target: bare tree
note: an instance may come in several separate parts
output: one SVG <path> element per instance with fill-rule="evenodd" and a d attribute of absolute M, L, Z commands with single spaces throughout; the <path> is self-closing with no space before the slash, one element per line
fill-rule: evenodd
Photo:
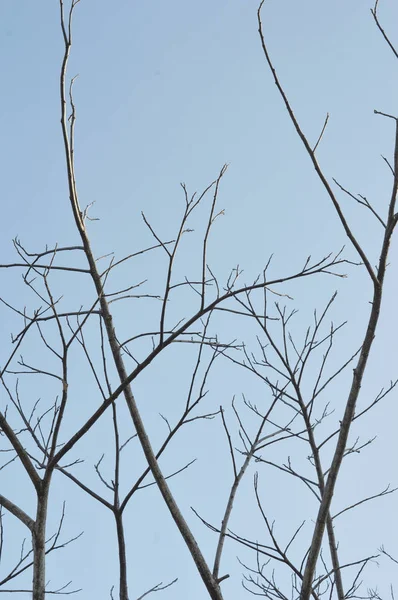
<path fill-rule="evenodd" d="M 243 283 L 239 265 L 220 277 L 212 267 L 210 242 L 224 209 L 218 207 L 227 165 L 197 194 L 181 183 L 181 214 L 171 240 L 161 232 L 162 226 L 142 212 L 142 225 L 152 240 L 146 247 L 135 247 L 127 256 L 97 256 L 89 237 L 92 203 L 85 207 L 79 201 L 75 148 L 76 104 L 73 92 L 76 77 L 68 78 L 75 8 L 81 0 L 59 1 L 61 29 L 64 48 L 59 80 L 61 124 L 70 208 L 76 235 L 69 245 L 55 245 L 32 253 L 18 237 L 14 241 L 17 261 L 0 264 L 1 269 L 23 274 L 23 301 L 3 290 L 0 300 L 14 333 L 0 370 L 3 393 L 0 422 L 5 473 L 13 473 L 24 492 L 6 491 L 0 495 L 0 557 L 3 561 L 0 592 L 27 594 L 38 600 L 54 595 L 88 594 L 71 580 L 54 587 L 48 581 L 47 556 L 79 541 L 80 531 L 64 536 L 66 510 L 64 501 L 55 525 L 52 493 L 71 484 L 97 509 L 112 515 L 116 544 L 110 543 L 106 552 L 118 557 L 119 585 L 110 589 L 110 598 L 140 599 L 160 591 L 177 589 L 178 567 L 166 582 L 149 581 L 146 590 L 138 589 L 129 553 L 141 543 L 125 526 L 125 515 L 137 497 L 150 487 L 159 493 L 203 583 L 203 594 L 214 600 L 239 597 L 244 591 L 268 598 L 378 598 L 377 586 L 361 591 L 363 570 L 380 555 L 397 562 L 385 548 L 348 561 L 340 546 L 335 525 L 341 515 L 397 491 L 391 485 L 335 510 L 333 499 L 343 462 L 372 444 L 374 438 L 352 440 L 351 429 L 397 387 L 394 380 L 367 403 L 358 404 L 380 316 L 392 237 L 397 223 L 398 117 L 375 109 L 375 114 L 395 123 L 393 160 L 385 159 L 392 179 L 390 196 L 381 210 L 326 175 L 318 160 L 318 150 L 327 129 L 329 115 L 314 143 L 304 131 L 272 60 L 263 23 L 267 6 L 263 0 L 257 11 L 259 37 L 264 58 L 289 117 L 351 247 L 338 248 L 324 256 L 303 258 L 296 266 L 275 274 L 270 257 L 252 282 Z M 340 279 L 357 270 L 365 271 L 372 287 L 368 321 L 356 349 L 349 351 L 341 340 L 347 323 L 333 323 L 334 292 L 302 332 L 289 294 L 296 284 Z M 170 482 L 185 475 L 197 458 L 186 454 L 185 433 L 201 426 L 204 440 L 217 439 L 229 477 L 229 488 L 215 491 L 210 464 L 202 472 L 205 492 L 224 499 L 216 521 L 195 504 L 188 516 Z M 163 437 L 153 432 L 146 410 L 135 396 L 143 378 L 171 351 L 177 352 L 175 372 L 167 376 L 183 383 L 182 401 L 172 409 L 165 395 L 160 417 L 166 428 Z M 312 524 L 304 514 L 287 536 L 273 520 L 268 504 L 280 497 L 273 473 L 282 474 L 307 492 Z M 343 211 L 340 193 L 369 210 L 380 233 L 377 266 L 364 244 L 360 243 Z M 248 382 L 254 381 L 260 396 L 225 399 L 208 400 L 213 374 L 232 371 Z M 252 492 L 253 505 L 241 507 L 241 516 L 253 511 L 260 517 L 260 534 L 244 529 L 245 518 L 233 519 L 236 500 L 243 486 Z M 9 558 L 6 514 L 28 529 L 29 546 L 23 541 L 13 564 Z M 235 594 L 222 586 L 237 567 L 225 559 L 226 546 L 242 552 L 243 589 Z M 138 309 L 131 309 L 132 323 L 127 323 L 118 308 L 125 302 L 147 306 L 149 327 Z M 376 26 L 392 52 L 398 54 L 379 19 L 377 0 L 371 12 Z M 156 262 L 157 269 L 142 280 L 137 262 L 145 256 Z M 204 551 L 197 529 L 211 531 L 211 553 Z M 180 260 L 189 239 L 190 272 L 181 272 Z M 179 464 L 164 462 L 174 444 L 178 445 Z M 125 268 L 122 288 L 113 288 L 114 273 Z M 347 390 L 336 401 L 335 383 L 343 377 Z M 87 453 L 94 468 L 79 470 Z M 32 585 L 18 589 L 15 580 L 26 582 L 32 573 Z M 294 510 L 294 492 L 289 500 L 289 516 Z M 181 367 L 188 355 L 189 370 Z"/>

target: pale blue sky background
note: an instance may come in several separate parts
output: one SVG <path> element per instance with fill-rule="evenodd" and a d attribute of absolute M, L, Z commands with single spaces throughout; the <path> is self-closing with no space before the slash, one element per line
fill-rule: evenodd
<path fill-rule="evenodd" d="M 273 275 L 295 272 L 309 254 L 320 257 L 345 245 L 344 234 L 283 109 L 261 51 L 256 22 L 257 2 L 250 0 L 177 1 L 81 0 L 75 11 L 74 42 L 68 75 L 80 74 L 74 90 L 77 109 L 76 168 L 81 205 L 96 201 L 91 215 L 101 218 L 88 227 L 98 257 L 115 250 L 117 258 L 153 243 L 140 218 L 142 209 L 165 240 L 173 237 L 184 199 L 178 183 L 183 180 L 191 192 L 205 188 L 226 161 L 231 164 L 221 186 L 219 207 L 225 209 L 212 234 L 209 262 L 222 281 L 236 263 L 245 270 L 241 280 L 250 283 L 274 252 Z M 354 192 L 362 193 L 384 213 L 392 179 L 380 155 L 392 157 L 393 123 L 373 115 L 374 108 L 397 114 L 397 64 L 374 26 L 368 2 L 268 0 L 263 11 L 264 29 L 273 59 L 298 116 L 310 139 L 316 141 L 327 111 L 331 118 L 318 154 L 326 173 Z M 58 1 L 3 0 L 0 5 L 1 112 L 2 216 L 0 223 L 1 263 L 15 260 L 11 240 L 17 234 L 29 250 L 78 243 L 68 203 L 59 115 L 58 78 L 62 49 Z M 165 599 L 204 599 L 205 591 L 154 487 L 137 495 L 126 513 L 132 599 L 156 583 L 179 577 L 179 584 L 156 596 Z M 111 515 L 59 477 L 54 483 L 54 520 L 65 496 L 68 502 L 68 525 L 71 536 L 84 529 L 84 537 L 49 561 L 49 578 L 55 587 L 72 579 L 75 586 L 84 588 L 81 598 L 108 598 L 110 586 L 118 583 Z M 205 422 L 182 434 L 161 465 L 171 472 L 197 456 L 196 463 L 171 484 L 207 556 L 213 557 L 216 539 L 190 513 L 190 505 L 216 525 L 219 521 L 232 474 L 219 422 Z M 336 493 L 336 509 L 398 482 L 396 430 L 397 414 L 395 392 L 353 429 L 363 440 L 379 435 L 371 448 L 348 460 Z M 333 311 L 334 322 L 349 320 L 335 358 L 337 365 L 359 346 L 371 290 L 364 274 L 350 268 L 348 280 L 320 277 L 283 288 L 296 299 L 289 306 L 301 309 L 294 329 L 302 335 L 315 307 L 322 307 L 336 287 L 340 290 Z M 177 347 L 140 377 L 134 389 L 156 446 L 166 433 L 159 411 L 173 419 L 184 400 L 192 357 Z M 397 555 L 397 500 L 391 495 L 342 519 L 336 526 L 344 560 L 351 561 L 376 552 L 381 544 Z M 395 306 L 398 290 L 396 274 L 397 243 L 393 244 L 383 312 L 361 401 L 365 405 L 397 375 Z M 304 518 L 315 518 L 307 491 L 285 478 L 261 469 L 266 505 L 284 540 Z M 260 404 L 264 389 L 251 378 L 221 360 L 212 376 L 206 411 L 229 405 L 233 393 Z M 116 323 L 121 339 L 152 325 L 158 303 L 141 301 L 117 305 Z M 252 470 L 243 486 L 231 525 L 235 531 L 261 541 L 265 533 L 252 503 Z M 342 196 L 342 207 L 375 263 L 382 229 L 368 213 Z M 115 289 L 148 277 L 148 293 L 162 293 L 156 279 L 163 256 L 152 257 L 124 267 L 111 283 Z M 108 447 L 109 424 L 105 418 L 72 456 L 88 458 L 80 472 L 100 490 L 90 466 Z M 98 403 L 91 384 L 76 363 L 74 407 L 67 424 L 74 430 Z M 254 557 L 231 544 L 226 548 L 225 569 L 232 577 L 222 585 L 227 599 L 243 598 L 237 554 L 254 565 Z M 387 593 L 390 582 L 398 581 L 395 566 L 384 561 L 369 568 L 366 584 Z M 2 272 L 2 296 L 22 307 L 30 302 L 16 274 Z M 15 501 L 23 489 L 25 509 L 33 512 L 33 495 L 8 469 L 0 474 L 2 484 Z M 77 275 L 63 282 L 62 291 L 79 305 L 80 295 L 90 290 Z M 379 15 L 393 36 L 398 9 L 392 0 L 382 0 Z M 232 330 L 230 322 L 220 321 L 220 333 L 226 341 L 253 335 L 244 322 Z M 0 329 L 3 337 L 0 364 L 7 354 L 9 334 L 19 326 L 1 313 Z M 350 377 L 333 388 L 337 421 Z M 192 274 L 190 239 L 178 266 L 180 274 Z M 175 315 L 189 314 L 188 295 L 175 305 Z M 24 390 L 28 398 L 44 394 L 31 379 Z M 126 469 L 139 473 L 137 452 L 127 462 Z M 16 553 L 22 528 L 15 526 Z M 357 259 L 347 243 L 346 257 Z M 286 446 L 281 461 L 291 452 Z"/>

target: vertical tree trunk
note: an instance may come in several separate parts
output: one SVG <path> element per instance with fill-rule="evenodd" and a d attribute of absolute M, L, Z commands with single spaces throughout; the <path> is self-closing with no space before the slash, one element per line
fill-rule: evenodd
<path fill-rule="evenodd" d="M 128 596 L 127 573 L 126 555 L 125 540 L 123 523 L 122 518 L 122 513 L 116 510 L 114 514 L 116 523 L 118 545 L 120 577 L 119 590 L 119 596 L 120 600 L 129 600 Z"/>
<path fill-rule="evenodd" d="M 33 557 L 33 583 L 32 587 L 33 591 L 32 600 L 45 600 L 45 587 L 46 583 L 45 574 L 45 565 L 46 555 L 45 551 L 46 529 L 47 512 L 50 478 L 45 478 L 37 495 L 37 505 L 36 520 L 32 535 Z"/>

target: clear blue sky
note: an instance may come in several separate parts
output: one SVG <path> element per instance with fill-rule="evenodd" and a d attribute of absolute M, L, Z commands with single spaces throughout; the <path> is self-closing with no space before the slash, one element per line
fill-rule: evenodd
<path fill-rule="evenodd" d="M 270 254 L 274 254 L 273 275 L 287 274 L 299 268 L 309 254 L 321 257 L 346 245 L 346 257 L 356 259 L 285 113 L 261 51 L 256 22 L 257 1 L 248 0 L 157 1 L 153 2 L 82 0 L 76 8 L 69 76 L 80 75 L 75 84 L 76 124 L 76 169 L 81 205 L 95 201 L 89 231 L 98 257 L 114 251 L 117 258 L 153 243 L 139 216 L 143 210 L 159 233 L 171 240 L 184 202 L 179 182 L 184 181 L 191 192 L 205 188 L 226 162 L 230 165 L 221 187 L 219 205 L 226 213 L 216 224 L 210 246 L 210 263 L 222 280 L 237 263 L 244 269 L 243 281 L 248 283 L 261 271 Z M 280 77 L 309 139 L 316 141 L 327 111 L 331 118 L 318 155 L 326 173 L 354 192 L 364 194 L 381 212 L 385 211 L 392 180 L 381 155 L 392 156 L 393 128 L 388 120 L 373 115 L 373 109 L 396 114 L 397 64 L 375 28 L 367 2 L 268 0 L 263 11 L 264 31 Z M 63 48 L 57 0 L 2 0 L 0 19 L 2 213 L 0 224 L 1 263 L 13 261 L 12 238 L 17 234 L 29 250 L 78 243 L 68 200 L 59 116 L 58 77 Z M 178 585 L 158 594 L 159 599 L 205 598 L 204 589 L 154 487 L 132 501 L 127 517 L 131 599 L 136 598 L 153 584 L 179 577 Z M 56 587 L 72 579 L 75 586 L 84 588 L 80 598 L 107 598 L 117 578 L 112 517 L 59 477 L 54 484 L 55 508 L 67 497 L 69 530 L 72 536 L 84 528 L 86 536 L 50 560 L 48 576 Z M 196 464 L 173 481 L 172 487 L 206 554 L 213 556 L 215 539 L 190 514 L 190 505 L 216 525 L 232 476 L 219 423 L 202 423 L 180 436 L 162 465 L 171 472 L 197 456 Z M 364 419 L 352 434 L 364 440 L 379 435 L 371 448 L 347 460 L 336 496 L 337 508 L 383 489 L 388 482 L 397 486 L 396 393 Z M 332 319 L 349 321 L 339 348 L 343 357 L 357 349 L 369 308 L 370 286 L 362 272 L 350 268 L 347 280 L 323 277 L 287 286 L 284 291 L 295 298 L 290 307 L 300 308 L 295 328 L 302 335 L 315 307 L 322 307 L 335 288 L 340 289 Z M 173 418 L 184 399 L 190 360 L 179 347 L 141 376 L 135 391 L 154 441 L 160 441 L 166 430 L 158 412 Z M 375 552 L 382 543 L 397 556 L 396 498 L 389 496 L 336 524 L 344 558 L 351 561 Z M 397 243 L 393 245 L 382 317 L 361 402 L 367 403 L 397 375 L 396 351 Z M 271 516 L 279 523 L 283 539 L 305 518 L 313 518 L 304 489 L 265 470 L 262 482 Z M 244 392 L 249 400 L 259 403 L 265 390 L 246 375 L 221 361 L 213 374 L 207 407 L 212 411 Z M 372 259 L 376 263 L 381 229 L 369 213 L 342 196 L 342 207 Z M 260 540 L 265 533 L 252 504 L 252 471 L 243 487 L 231 528 Z M 116 323 L 122 339 L 150 324 L 157 304 L 140 302 L 118 306 Z M 99 488 L 90 466 L 111 445 L 106 418 L 73 455 L 87 458 L 83 476 Z M 163 263 L 154 257 L 125 268 L 111 282 L 117 288 L 149 277 L 148 293 L 162 293 L 155 279 Z M 233 576 L 223 584 L 226 600 L 243 598 L 236 555 L 255 560 L 232 543 L 227 548 L 225 569 Z M 384 561 L 368 569 L 367 584 L 385 592 L 397 576 L 396 568 Z M 76 413 L 82 421 L 98 400 L 86 398 L 94 387 L 85 380 L 76 385 Z M 22 307 L 28 303 L 11 274 L 2 272 L 4 297 Z M 398 10 L 393 0 L 380 0 L 380 17 L 393 36 Z M 2 485 L 16 498 L 24 485 L 7 470 L 0 474 Z M 342 379 L 330 400 L 339 416 L 349 378 Z M 245 336 L 245 325 L 234 330 L 222 322 L 220 334 L 229 340 Z M 17 326 L 1 317 L 0 328 L 5 344 Z M 78 302 L 81 280 L 73 278 L 67 293 Z M 191 260 L 188 248 L 179 263 L 180 274 L 189 272 Z M 175 314 L 186 314 L 183 296 Z M 34 505 L 26 493 L 26 511 Z M 206 464 L 214 467 L 203 480 Z M 34 396 L 42 393 L 33 385 Z"/>

